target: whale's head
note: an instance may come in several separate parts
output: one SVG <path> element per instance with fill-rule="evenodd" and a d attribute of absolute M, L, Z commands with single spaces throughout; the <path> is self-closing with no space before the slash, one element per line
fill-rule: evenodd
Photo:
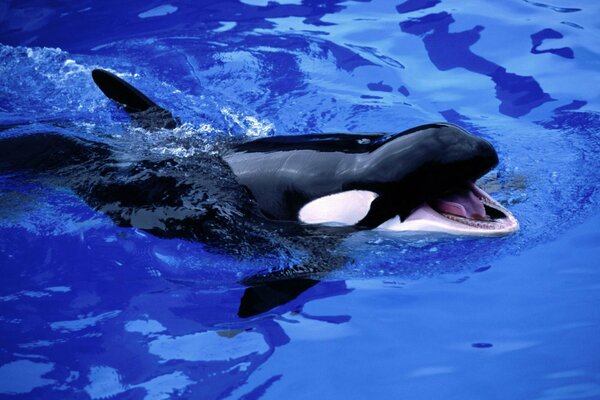
<path fill-rule="evenodd" d="M 438 232 L 461 235 L 486 236 L 501 236 L 515 232 L 519 225 L 512 213 L 474 183 L 498 164 L 498 156 L 493 146 L 485 140 L 471 134 L 456 126 L 447 124 L 432 124 L 418 127 L 384 139 L 373 150 L 358 157 L 351 171 L 357 177 L 348 184 L 345 191 L 317 199 L 302 208 L 299 219 L 307 223 L 351 223 L 387 231 L 406 232 Z"/>

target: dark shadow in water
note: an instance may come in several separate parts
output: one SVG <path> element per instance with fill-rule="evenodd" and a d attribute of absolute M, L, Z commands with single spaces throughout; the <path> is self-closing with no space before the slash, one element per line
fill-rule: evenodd
<path fill-rule="evenodd" d="M 469 30 L 460 32 L 449 32 L 450 25 L 456 21 L 450 13 L 442 12 L 400 22 L 401 31 L 422 37 L 431 62 L 441 71 L 457 68 L 464 68 L 472 72 L 487 76 L 495 83 L 496 96 L 500 101 L 499 112 L 512 117 L 521 117 L 542 104 L 554 100 L 546 93 L 542 89 L 537 81 L 532 76 L 522 76 L 508 72 L 505 68 L 490 61 L 472 52 L 469 48 L 479 40 L 484 27 L 478 25 Z"/>
<path fill-rule="evenodd" d="M 340 12 L 347 7 L 345 0 L 305 0 L 300 4 L 280 4 L 276 2 L 270 2 L 265 6 L 252 5 L 239 1 L 187 2 L 174 2 L 177 8 L 172 14 L 161 18 L 144 18 L 140 15 L 156 7 L 144 1 L 131 1 L 123 12 L 113 12 L 123 9 L 121 2 L 112 0 L 104 3 L 100 9 L 92 0 L 77 3 L 77 6 L 69 7 L 65 5 L 61 7 L 62 13 L 56 13 L 49 6 L 36 19 L 28 5 L 14 6 L 7 10 L 0 22 L 10 21 L 13 23 L 0 25 L 0 34 L 5 44 L 35 46 L 57 46 L 70 51 L 88 51 L 92 46 L 141 36 L 145 38 L 175 34 L 180 34 L 183 25 L 189 35 L 210 37 L 213 30 L 222 26 L 221 21 L 235 22 L 232 32 L 250 32 L 256 29 L 270 29 L 274 27 L 273 18 L 292 17 L 303 18 L 303 22 L 314 27 L 333 25 L 333 23 L 322 21 L 323 17 Z M 366 3 L 371 0 L 354 0 Z M 102 23 L 110 19 L 111 24 Z M 71 32 L 78 32 L 75 38 Z M 84 8 L 88 12 L 80 12 Z"/>
<path fill-rule="evenodd" d="M 579 109 L 586 105 L 587 105 L 587 101 L 579 100 L 573 100 L 572 102 L 566 105 L 559 107 L 554 110 L 555 112 L 574 111 Z"/>
<path fill-rule="evenodd" d="M 571 13 L 581 11 L 581 9 L 579 8 L 570 8 L 558 7 L 550 5 L 544 3 L 536 2 L 529 0 L 522 0 L 525 2 L 537 7 L 550 9 L 550 10 L 561 13 Z"/>
<path fill-rule="evenodd" d="M 279 374 L 269 378 L 259 386 L 255 388 L 250 392 L 240 397 L 240 400 L 245 400 L 258 399 L 262 397 L 266 393 L 267 389 L 273 385 L 273 383 L 277 382 L 283 375 Z"/>
<path fill-rule="evenodd" d="M 554 48 L 543 50 L 538 49 L 543 43 L 547 39 L 560 39 L 564 37 L 561 33 L 555 30 L 547 28 L 540 31 L 531 35 L 532 42 L 532 46 L 531 53 L 534 54 L 552 53 L 565 58 L 572 59 L 574 58 L 574 53 L 572 49 L 568 47 Z"/>
<path fill-rule="evenodd" d="M 406 1 L 396 6 L 397 12 L 402 14 L 434 7 L 439 4 L 442 0 L 406 0 Z"/>

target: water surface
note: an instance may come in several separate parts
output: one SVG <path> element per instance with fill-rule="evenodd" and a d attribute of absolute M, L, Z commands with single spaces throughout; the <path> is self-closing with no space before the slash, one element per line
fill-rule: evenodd
<path fill-rule="evenodd" d="M 597 261 L 600 247 L 598 182 L 599 155 L 599 6 L 590 1 L 462 1 L 276 1 L 248 0 L 199 2 L 81 2 L 59 5 L 38 1 L 8 3 L 0 7 L 0 137 L 51 132 L 109 142 L 130 153 L 147 152 L 192 163 L 199 154 L 218 154 L 217 137 L 248 138 L 316 132 L 397 132 L 426 122 L 453 122 L 494 143 L 502 162 L 480 184 L 513 211 L 522 224 L 519 234 L 500 239 L 405 237 L 369 232 L 350 236 L 338 250 L 350 261 L 288 303 L 248 319 L 237 316 L 244 289 L 239 280 L 266 267 L 285 265 L 293 255 L 272 255 L 260 260 L 218 255 L 195 241 L 158 238 L 138 229 L 120 228 L 70 191 L 51 185 L 0 175 L 0 394 L 9 398 L 285 398 L 595 399 L 600 397 L 600 279 Z M 128 118 L 97 90 L 89 74 L 98 67 L 116 72 L 186 122 L 175 131 L 148 132 L 130 127 Z"/>

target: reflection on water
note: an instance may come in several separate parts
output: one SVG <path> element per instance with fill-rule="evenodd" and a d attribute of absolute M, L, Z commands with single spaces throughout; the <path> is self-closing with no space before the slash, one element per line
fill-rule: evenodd
<path fill-rule="evenodd" d="M 56 382 L 42 377 L 54 369 L 54 363 L 35 362 L 28 360 L 17 360 L 0 366 L 0 379 L 2 383 L 2 387 L 0 393 L 7 394 L 16 394 L 27 393 L 36 388 L 46 386 Z"/>
<path fill-rule="evenodd" d="M 500 101 L 499 111 L 507 116 L 518 117 L 524 115 L 533 109 L 553 99 L 546 92 L 545 94 L 537 81 L 532 76 L 522 76 L 508 72 L 502 67 L 474 53 L 470 49 L 479 39 L 484 27 L 479 25 L 469 30 L 460 32 L 450 32 L 450 27 L 455 21 L 451 14 L 443 12 L 405 21 L 400 24 L 402 31 L 420 36 L 423 40 L 431 62 L 441 71 L 462 67 L 472 72 L 490 77 L 495 84 L 496 96 Z"/>
<path fill-rule="evenodd" d="M 327 327 L 347 323 L 351 318 L 346 315 L 315 315 L 303 313 L 303 308 L 312 301 L 350 293 L 344 282 L 311 282 L 312 289 L 303 287 L 304 293 L 294 292 L 294 298 L 260 316 L 241 319 L 236 317 L 238 301 L 248 302 L 248 289 L 238 288 L 219 291 L 204 291 L 177 284 L 169 287 L 144 285 L 142 280 L 137 296 L 127 297 L 138 291 L 123 291 L 124 286 L 106 287 L 99 291 L 74 290 L 24 298 L 12 312 L 34 320 L 3 320 L 3 324 L 13 324 L 20 332 L 18 341 L 4 345 L 17 359 L 0 366 L 0 377 L 3 383 L 1 393 L 24 393 L 49 385 L 50 393 L 83 389 L 92 399 L 101 399 L 137 389 L 146 390 L 145 398 L 164 398 L 183 393 L 195 384 L 207 398 L 221 398 L 245 383 L 249 376 L 268 360 L 277 347 L 290 343 L 290 333 L 298 340 L 324 340 L 337 337 L 343 332 Z M 60 304 L 66 304 L 62 313 L 75 309 L 102 309 L 112 304 L 119 304 L 124 308 L 94 315 L 80 314 L 74 320 L 45 323 L 36 316 L 26 317 L 24 309 L 53 309 Z M 253 312 L 266 311 L 263 304 L 246 304 L 245 309 Z M 3 302 L 15 302 L 16 296 L 4 296 Z M 60 358 L 60 365 L 46 361 Z M 96 297 L 93 307 L 85 302 Z M 28 359 L 18 359 L 25 351 Z M 269 309 L 276 306 L 269 302 Z"/>

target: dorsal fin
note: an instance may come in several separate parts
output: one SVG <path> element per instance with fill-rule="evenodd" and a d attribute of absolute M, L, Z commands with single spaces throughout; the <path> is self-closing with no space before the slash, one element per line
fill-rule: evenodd
<path fill-rule="evenodd" d="M 131 115 L 133 121 L 138 125 L 149 130 L 162 128 L 173 129 L 179 125 L 179 121 L 168 111 L 159 106 L 137 89 L 122 79 L 107 71 L 100 69 L 94 69 L 92 72 L 92 78 L 101 91 L 110 99 L 123 106 L 125 110 Z"/>

